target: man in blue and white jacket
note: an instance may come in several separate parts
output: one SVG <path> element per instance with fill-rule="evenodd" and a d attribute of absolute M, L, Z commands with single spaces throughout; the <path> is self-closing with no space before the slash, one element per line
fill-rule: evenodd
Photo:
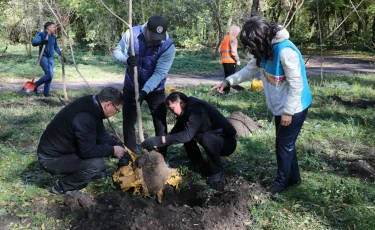
<path fill-rule="evenodd" d="M 125 145 L 133 151 L 136 151 L 136 140 L 135 129 L 136 115 L 135 96 L 133 67 L 137 66 L 139 87 L 139 102 L 141 103 L 145 100 L 148 105 L 152 115 L 156 136 L 165 136 L 167 133 L 166 117 L 167 109 L 165 102 L 165 88 L 166 76 L 173 62 L 175 54 L 175 47 L 167 32 L 168 23 L 166 18 L 161 16 L 151 16 L 146 24 L 132 27 L 134 42 L 135 56 L 131 56 L 130 39 L 130 31 L 126 31 L 122 38 L 114 50 L 114 56 L 115 60 L 127 64 L 123 90 L 124 96 L 123 121 L 123 132 Z M 166 154 L 166 147 L 159 151 L 165 156 Z"/>
<path fill-rule="evenodd" d="M 244 25 L 240 34 L 240 38 L 246 51 L 254 55 L 245 68 L 228 77 L 224 82 L 220 83 L 211 89 L 224 93 L 224 87 L 236 85 L 242 82 L 252 80 L 260 72 L 263 83 L 268 109 L 272 112 L 275 117 L 276 131 L 276 152 L 278 168 L 275 183 L 269 191 L 274 194 L 284 191 L 287 187 L 301 183 L 296 151 L 295 144 L 307 114 L 308 108 L 312 102 L 312 98 L 307 80 L 305 67 L 303 58 L 299 50 L 289 39 L 289 34 L 287 30 L 278 25 L 274 22 L 270 22 L 258 17 L 251 17 Z"/>
<path fill-rule="evenodd" d="M 35 82 L 36 86 L 35 90 L 36 94 L 40 85 L 44 84 L 44 88 L 43 95 L 47 97 L 50 96 L 50 88 L 51 84 L 54 74 L 54 52 L 57 52 L 61 56 L 63 56 L 57 44 L 56 37 L 54 36 L 56 29 L 56 25 L 52 22 L 46 22 L 44 26 L 44 30 L 36 35 L 32 42 L 32 46 L 39 46 L 39 55 L 42 50 L 44 44 L 46 46 L 41 59 L 40 64 L 44 72 L 44 74 L 39 80 Z M 66 60 L 64 56 L 64 63 Z M 48 34 L 48 40 L 46 38 Z"/>

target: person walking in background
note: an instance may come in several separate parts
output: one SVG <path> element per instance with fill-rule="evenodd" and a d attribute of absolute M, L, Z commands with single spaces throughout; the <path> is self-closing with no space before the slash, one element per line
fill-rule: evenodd
<path fill-rule="evenodd" d="M 222 42 L 221 47 L 221 61 L 223 65 L 225 78 L 235 73 L 236 71 L 236 66 L 240 66 L 240 59 L 237 52 L 238 44 L 237 37 L 240 31 L 240 27 L 234 25 L 230 27 L 230 31 L 228 35 L 226 36 Z M 239 91 L 245 90 L 244 89 L 244 88 L 238 85 L 231 87 L 233 88 Z M 230 87 L 225 88 L 225 93 L 229 93 L 230 89 Z"/>
<path fill-rule="evenodd" d="M 312 98 L 307 80 L 305 67 L 303 58 L 299 50 L 289 39 L 289 34 L 287 30 L 273 22 L 257 17 L 251 17 L 244 25 L 240 33 L 240 39 L 244 46 L 246 52 L 250 53 L 254 56 L 244 68 L 238 72 L 230 76 L 223 82 L 212 88 L 220 93 L 224 93 L 224 89 L 229 86 L 236 85 L 242 82 L 250 80 L 260 72 L 263 83 L 268 109 L 272 112 L 275 117 L 276 131 L 276 140 L 277 176 L 274 184 L 270 190 L 271 194 L 275 194 L 283 191 L 289 186 L 301 183 L 301 180 L 297 158 L 295 145 L 296 141 L 308 112 L 308 108 L 312 102 Z"/>
<path fill-rule="evenodd" d="M 147 103 L 151 112 L 156 136 L 165 136 L 167 133 L 166 117 L 167 109 L 165 102 L 165 88 L 166 76 L 173 62 L 175 54 L 175 47 L 167 32 L 168 23 L 166 18 L 161 16 L 151 16 L 148 21 L 143 25 L 136 26 L 132 28 L 134 42 L 135 56 L 131 56 L 130 39 L 130 34 L 127 30 L 113 52 L 115 60 L 127 64 L 123 91 L 125 99 L 123 113 L 123 128 L 124 142 L 127 147 L 135 153 L 137 148 L 135 131 L 136 115 L 134 80 L 134 76 L 133 67 L 137 66 L 139 87 L 139 101 L 142 105 L 144 99 Z M 167 150 L 165 147 L 159 150 L 165 157 Z"/>
<path fill-rule="evenodd" d="M 42 50 L 44 44 L 45 48 L 41 59 L 40 64 L 44 72 L 44 74 L 39 80 L 35 82 L 36 86 L 34 92 L 38 94 L 38 87 L 44 83 L 44 88 L 43 95 L 47 97 L 50 96 L 50 89 L 52 80 L 54 76 L 54 52 L 57 52 L 62 58 L 62 54 L 57 44 L 56 38 L 54 34 L 55 34 L 56 28 L 55 24 L 52 22 L 46 22 L 44 26 L 44 30 L 36 35 L 32 42 L 32 46 L 39 46 L 39 56 Z M 66 62 L 65 56 L 63 61 Z M 48 39 L 46 39 L 47 37 L 48 35 Z"/>

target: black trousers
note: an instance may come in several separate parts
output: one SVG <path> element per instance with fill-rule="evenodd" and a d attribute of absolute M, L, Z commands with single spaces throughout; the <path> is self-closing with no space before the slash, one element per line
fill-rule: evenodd
<path fill-rule="evenodd" d="M 236 63 L 223 63 L 224 71 L 225 78 L 226 78 L 235 73 L 236 73 Z M 238 85 L 234 86 L 231 87 L 237 90 L 240 91 L 244 90 L 244 88 L 242 86 Z M 228 93 L 230 90 L 230 89 L 229 87 L 224 90 L 226 92 L 224 93 Z"/>
<path fill-rule="evenodd" d="M 276 181 L 280 186 L 287 186 L 289 182 L 293 184 L 301 180 L 298 163 L 295 145 L 296 141 L 308 112 L 308 108 L 303 111 L 292 116 L 292 123 L 288 126 L 280 126 L 281 116 L 275 116 L 276 134 L 276 147 L 277 165 L 278 165 Z"/>
<path fill-rule="evenodd" d="M 192 139 L 190 142 L 184 143 L 184 147 L 188 157 L 193 163 L 198 163 L 203 161 L 203 159 L 199 148 L 197 144 L 198 143 L 203 147 L 207 155 L 207 159 L 211 175 L 214 175 L 222 171 L 223 171 L 223 167 L 221 159 L 221 156 L 229 156 L 235 151 L 237 143 L 235 137 L 230 137 L 211 133 L 207 133 L 202 136 L 198 142 Z"/>
<path fill-rule="evenodd" d="M 123 111 L 123 129 L 124 143 L 128 148 L 134 152 L 137 152 L 135 125 L 137 116 L 136 112 L 135 97 L 135 93 L 124 89 L 124 103 L 122 111 Z M 157 92 L 152 92 L 148 94 L 145 100 L 147 103 L 151 113 L 155 130 L 155 136 L 165 136 L 167 133 L 167 125 L 166 121 L 167 107 L 165 103 L 165 95 L 164 91 L 159 91 Z M 167 152 L 167 148 L 166 147 L 159 149 L 159 152 L 165 156 Z"/>
<path fill-rule="evenodd" d="M 49 173 L 53 175 L 62 175 L 63 177 L 59 179 L 59 184 L 63 189 L 65 191 L 75 190 L 80 189 L 86 186 L 89 181 L 93 179 L 98 178 L 103 175 L 105 168 L 104 158 L 100 158 L 82 159 L 78 155 L 74 154 L 66 155 L 59 157 L 54 158 L 50 158 L 40 157 L 40 154 L 38 153 L 39 162 L 42 169 Z"/>

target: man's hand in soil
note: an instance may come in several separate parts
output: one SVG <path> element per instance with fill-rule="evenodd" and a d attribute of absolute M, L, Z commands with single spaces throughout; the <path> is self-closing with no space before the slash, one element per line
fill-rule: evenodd
<path fill-rule="evenodd" d="M 135 56 L 129 56 L 127 60 L 127 62 L 128 66 L 133 67 L 138 66 L 138 54 L 135 54 Z"/>
<path fill-rule="evenodd" d="M 142 148 L 149 150 L 151 150 L 163 145 L 162 138 L 163 137 L 157 136 L 153 137 L 147 139 L 143 142 L 141 144 Z"/>
<path fill-rule="evenodd" d="M 127 152 L 123 147 L 119 146 L 115 146 L 113 147 L 114 149 L 114 157 L 118 158 L 119 159 Z"/>
<path fill-rule="evenodd" d="M 131 160 L 131 157 L 128 152 L 125 152 L 123 156 L 119 159 L 118 163 L 117 165 L 119 169 L 120 167 L 128 165 Z"/>

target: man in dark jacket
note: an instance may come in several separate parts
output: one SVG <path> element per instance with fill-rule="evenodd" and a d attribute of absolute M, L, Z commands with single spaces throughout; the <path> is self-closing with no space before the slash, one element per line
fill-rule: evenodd
<path fill-rule="evenodd" d="M 42 50 L 44 44 L 45 45 L 45 49 L 43 53 L 42 57 L 40 61 L 40 64 L 44 72 L 44 74 L 39 80 L 35 82 L 36 85 L 35 92 L 38 93 L 38 87 L 44 83 L 44 87 L 43 96 L 50 96 L 50 88 L 51 84 L 54 74 L 54 52 L 57 52 L 62 58 L 62 54 L 57 44 L 56 37 L 54 36 L 56 28 L 55 24 L 52 22 L 46 22 L 44 26 L 44 30 L 36 35 L 32 42 L 32 46 L 39 46 L 39 54 Z M 66 62 L 65 56 L 63 61 Z M 47 38 L 48 35 L 48 40 Z"/>
<path fill-rule="evenodd" d="M 125 149 L 118 144 L 107 132 L 103 124 L 103 119 L 119 113 L 123 103 L 122 95 L 120 91 L 111 87 L 106 87 L 97 95 L 84 96 L 78 99 L 61 110 L 50 123 L 42 135 L 38 146 L 37 153 L 39 162 L 42 168 L 53 175 L 63 175 L 63 177 L 57 180 L 51 190 L 54 194 L 80 194 L 79 189 L 85 187 L 90 180 L 102 176 L 105 167 L 104 158 L 112 156 L 120 159 L 124 154 L 128 155 Z"/>
<path fill-rule="evenodd" d="M 123 89 L 124 97 L 123 122 L 123 128 L 124 142 L 127 147 L 135 153 L 137 149 L 135 129 L 136 117 L 135 92 L 134 83 L 134 67 L 137 67 L 139 87 L 139 103 L 146 101 L 150 110 L 152 117 L 156 136 L 162 136 L 167 134 L 166 114 L 167 110 L 165 102 L 165 95 L 164 91 L 167 74 L 172 64 L 175 54 L 175 47 L 167 32 L 168 23 L 166 18 L 161 16 L 151 16 L 146 24 L 133 27 L 132 30 L 134 41 L 134 48 L 136 55 L 132 56 L 130 50 L 130 34 L 129 30 L 125 32 L 122 38 L 114 50 L 114 56 L 115 60 L 127 64 Z M 159 151 L 164 155 L 168 151 L 164 148 Z"/>
<path fill-rule="evenodd" d="M 158 136 L 149 138 L 142 143 L 142 148 L 150 149 L 162 147 L 168 145 L 183 143 L 188 156 L 194 165 L 201 165 L 203 159 L 197 144 L 198 143 L 203 147 L 207 155 L 207 159 L 210 172 L 209 183 L 220 182 L 224 174 L 223 167 L 220 156 L 228 156 L 235 151 L 237 142 L 235 138 L 236 132 L 234 128 L 224 116 L 214 107 L 203 101 L 193 97 L 188 97 L 184 94 L 180 92 L 172 92 L 166 99 L 166 103 L 170 109 L 177 117 L 177 121 L 169 135 L 158 137 Z"/>

